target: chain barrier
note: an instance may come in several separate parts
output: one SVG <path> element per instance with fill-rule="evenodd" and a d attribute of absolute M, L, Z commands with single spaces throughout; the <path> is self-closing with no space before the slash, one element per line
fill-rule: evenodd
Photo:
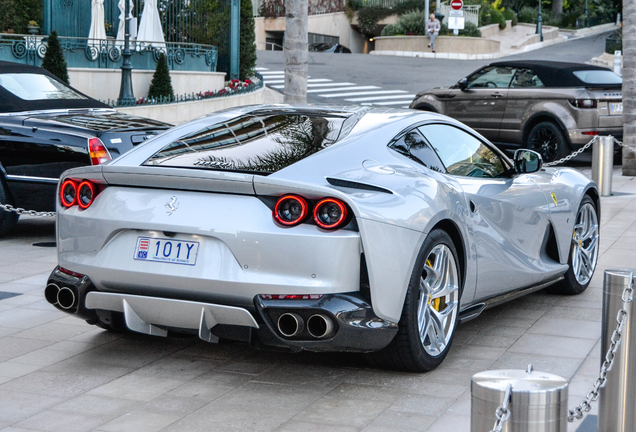
<path fill-rule="evenodd" d="M 592 146 L 595 141 L 597 140 L 598 136 L 596 136 L 584 146 L 570 154 L 558 160 L 548 163 L 543 164 L 544 167 L 550 167 L 561 164 L 570 160 L 577 156 Z"/>
<path fill-rule="evenodd" d="M 611 343 L 608 349 L 600 369 L 599 376 L 595 381 L 593 385 L 593 389 L 589 392 L 584 400 L 575 408 L 569 410 L 567 418 L 568 422 L 572 422 L 576 419 L 579 420 L 583 418 L 583 413 L 591 411 L 591 403 L 596 401 L 599 396 L 599 389 L 604 386 L 607 380 L 607 373 L 612 367 L 615 357 L 616 352 L 620 344 L 622 335 L 622 331 L 627 319 L 627 308 L 629 303 L 633 301 L 634 294 L 633 281 L 634 274 L 630 272 L 630 280 L 629 284 L 624 290 L 622 294 L 623 306 L 616 316 L 617 326 L 611 337 Z"/>
<path fill-rule="evenodd" d="M 42 212 L 31 210 L 26 210 L 22 208 L 16 208 L 9 204 L 4 204 L 0 203 L 0 209 L 4 210 L 4 211 L 17 213 L 19 215 L 25 215 L 43 217 L 55 217 L 56 212 Z"/>
<path fill-rule="evenodd" d="M 502 432 L 503 428 L 505 424 L 508 420 L 511 414 L 510 410 L 508 409 L 508 405 L 511 397 L 512 385 L 508 384 L 505 394 L 504 399 L 501 406 L 499 406 L 495 412 L 496 420 L 494 424 L 493 429 L 489 432 Z"/>
<path fill-rule="evenodd" d="M 619 145 L 621 147 L 625 147 L 631 150 L 636 152 L 636 148 L 629 145 L 625 144 L 621 141 L 613 137 L 615 143 Z"/>

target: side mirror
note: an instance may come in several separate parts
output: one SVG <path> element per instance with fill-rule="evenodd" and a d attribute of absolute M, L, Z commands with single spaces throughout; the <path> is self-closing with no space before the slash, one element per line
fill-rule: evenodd
<path fill-rule="evenodd" d="M 462 78 L 462 79 L 458 81 L 457 85 L 460 90 L 465 91 L 467 88 L 468 82 L 467 78 Z"/>
<path fill-rule="evenodd" d="M 542 156 L 538 153 L 534 151 L 525 149 L 520 149 L 515 151 L 514 157 L 515 171 L 520 174 L 537 172 L 542 168 L 543 164 Z"/>

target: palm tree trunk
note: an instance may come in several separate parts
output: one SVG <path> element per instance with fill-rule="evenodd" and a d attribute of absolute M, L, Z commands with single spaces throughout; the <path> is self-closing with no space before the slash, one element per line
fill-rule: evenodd
<path fill-rule="evenodd" d="M 624 143 L 632 147 L 636 148 L 636 2 L 633 0 L 623 0 L 623 26 L 622 30 L 623 52 L 623 93 L 622 97 L 624 109 L 623 113 L 624 125 Z M 624 176 L 636 176 L 636 152 L 625 147 L 622 147 L 622 172 Z"/>
<path fill-rule="evenodd" d="M 285 32 L 284 50 L 285 56 L 285 76 L 284 103 L 306 103 L 307 99 L 308 46 L 308 0 L 285 0 L 285 23 L 286 27 Z"/>
<path fill-rule="evenodd" d="M 563 0 L 553 0 L 552 3 L 552 13 L 554 17 L 558 17 L 562 15 L 563 13 Z"/>

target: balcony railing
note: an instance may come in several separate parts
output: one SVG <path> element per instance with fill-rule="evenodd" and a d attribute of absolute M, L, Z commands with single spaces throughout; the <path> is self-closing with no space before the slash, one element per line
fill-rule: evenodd
<path fill-rule="evenodd" d="M 161 53 L 165 53 L 170 69 L 184 71 L 216 71 L 218 56 L 217 46 L 182 43 L 166 43 L 153 48 L 152 43 L 131 41 L 130 48 L 132 54 L 131 61 L 134 69 L 149 70 L 154 70 Z M 60 37 L 60 42 L 68 67 L 97 68 L 108 68 L 113 69 L 121 67 L 124 42 L 113 39 L 99 40 L 84 38 Z M 47 37 L 27 35 L 0 34 L 0 60 L 40 66 L 47 49 Z"/>

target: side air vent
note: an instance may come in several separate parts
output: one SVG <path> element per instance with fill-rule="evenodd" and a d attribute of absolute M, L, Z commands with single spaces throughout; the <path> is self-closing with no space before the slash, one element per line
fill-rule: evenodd
<path fill-rule="evenodd" d="M 386 189 L 376 186 L 366 184 L 352 181 L 333 178 L 328 177 L 327 180 L 331 185 L 341 187 L 379 192 L 383 193 L 392 194 L 390 190 Z"/>

